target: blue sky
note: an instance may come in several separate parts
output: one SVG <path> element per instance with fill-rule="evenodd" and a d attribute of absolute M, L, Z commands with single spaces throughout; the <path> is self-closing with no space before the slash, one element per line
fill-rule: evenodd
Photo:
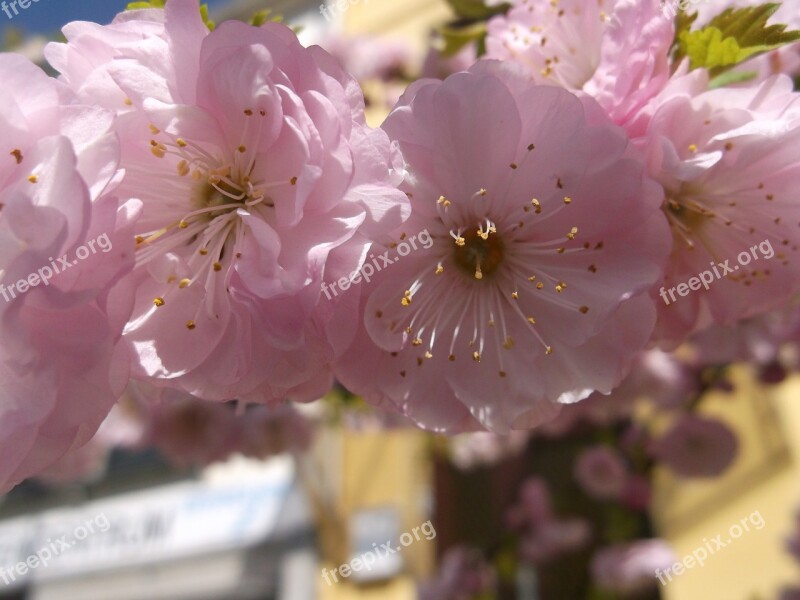
<path fill-rule="evenodd" d="M 47 34 L 57 32 L 65 23 L 75 20 L 88 20 L 102 23 L 110 21 L 114 15 L 124 9 L 129 0 L 39 0 L 35 2 L 31 0 L 30 8 L 23 10 L 18 8 L 19 15 L 10 20 L 4 12 L 0 11 L 0 31 L 4 31 L 10 25 L 27 33 L 43 33 Z M 211 6 L 223 4 L 225 0 L 204 0 Z M 8 5 L 10 0 L 4 0 Z"/>

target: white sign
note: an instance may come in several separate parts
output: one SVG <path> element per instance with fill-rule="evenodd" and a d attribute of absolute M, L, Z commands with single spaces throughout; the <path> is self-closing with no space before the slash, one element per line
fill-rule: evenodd
<path fill-rule="evenodd" d="M 121 567 L 128 567 L 244 547 L 262 542 L 272 533 L 292 485 L 293 469 L 290 462 L 277 460 L 255 476 L 251 473 L 245 481 L 194 481 L 171 485 L 89 503 L 78 508 L 49 511 L 39 515 L 0 522 L 0 587 L 20 585 L 31 578 L 44 580 Z"/>

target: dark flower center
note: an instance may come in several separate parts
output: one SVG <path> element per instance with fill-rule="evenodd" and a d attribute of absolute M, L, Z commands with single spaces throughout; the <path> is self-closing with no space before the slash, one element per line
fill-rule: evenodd
<path fill-rule="evenodd" d="M 471 230 L 463 234 L 463 245 L 455 244 L 454 259 L 456 265 L 471 276 L 479 280 L 493 276 L 503 261 L 505 252 L 505 247 L 500 237 L 496 234 L 482 234 L 475 230 Z"/>

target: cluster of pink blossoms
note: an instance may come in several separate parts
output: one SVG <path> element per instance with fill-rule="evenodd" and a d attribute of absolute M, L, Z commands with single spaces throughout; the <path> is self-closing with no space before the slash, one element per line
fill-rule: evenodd
<path fill-rule="evenodd" d="M 320 47 L 304 47 L 290 28 L 273 22 L 258 27 L 230 21 L 209 32 L 194 0 L 168 0 L 165 9 L 127 10 L 107 26 L 75 22 L 64 27 L 65 43 L 49 44 L 46 53 L 57 80 L 15 55 L 0 55 L 2 140 L 0 172 L 0 283 L 14 296 L 0 303 L 0 450 L 0 492 L 39 472 L 89 440 L 128 384 L 157 404 L 170 395 L 152 426 L 167 422 L 181 399 L 258 404 L 316 400 L 337 381 L 372 404 L 399 412 L 427 429 L 443 432 L 528 429 L 552 420 L 562 407 L 617 388 L 645 348 L 671 349 L 711 325 L 727 326 L 784 306 L 800 287 L 796 254 L 800 240 L 800 97 L 785 74 L 769 74 L 743 85 L 711 88 L 708 72 L 671 61 L 675 27 L 658 0 L 615 0 L 606 6 L 581 0 L 520 0 L 488 24 L 487 57 L 451 77 L 413 82 L 379 130 L 365 125 L 363 95 L 356 80 Z M 703 272 L 734 263 L 744 252 L 753 258 L 708 287 L 682 286 Z M 73 262 L 88 242 L 103 236 L 110 248 Z M 408 244 L 424 232 L 431 244 Z"/>

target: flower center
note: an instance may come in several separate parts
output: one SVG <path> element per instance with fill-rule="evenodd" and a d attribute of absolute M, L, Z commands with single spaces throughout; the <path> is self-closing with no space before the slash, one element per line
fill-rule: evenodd
<path fill-rule="evenodd" d="M 504 260 L 505 248 L 502 240 L 494 231 L 494 226 L 490 226 L 484 232 L 483 228 L 476 231 L 472 230 L 466 232 L 461 238 L 462 243 L 457 241 L 454 251 L 454 262 L 461 270 L 479 280 L 493 276 Z"/>
<path fill-rule="evenodd" d="M 169 295 L 198 283 L 206 289 L 204 305 L 210 318 L 215 316 L 214 295 L 228 292 L 223 276 L 244 253 L 244 225 L 240 210 L 268 221 L 274 217 L 274 209 L 278 201 L 292 202 L 299 177 L 290 172 L 277 179 L 265 176 L 257 163 L 261 132 L 266 121 L 267 111 L 247 108 L 243 112 L 249 125 L 243 129 L 238 146 L 226 150 L 161 131 L 154 125 L 149 125 L 149 146 L 151 154 L 164 166 L 149 164 L 141 170 L 144 176 L 157 180 L 164 190 L 164 197 L 148 205 L 148 216 L 140 234 L 136 236 L 136 267 L 141 268 L 152 260 L 172 252 L 181 253 L 189 272 L 179 276 L 174 273 L 167 276 L 165 291 L 153 299 L 155 307 L 162 307 L 170 301 Z M 191 331 L 198 327 L 199 308 L 185 323 Z"/>

